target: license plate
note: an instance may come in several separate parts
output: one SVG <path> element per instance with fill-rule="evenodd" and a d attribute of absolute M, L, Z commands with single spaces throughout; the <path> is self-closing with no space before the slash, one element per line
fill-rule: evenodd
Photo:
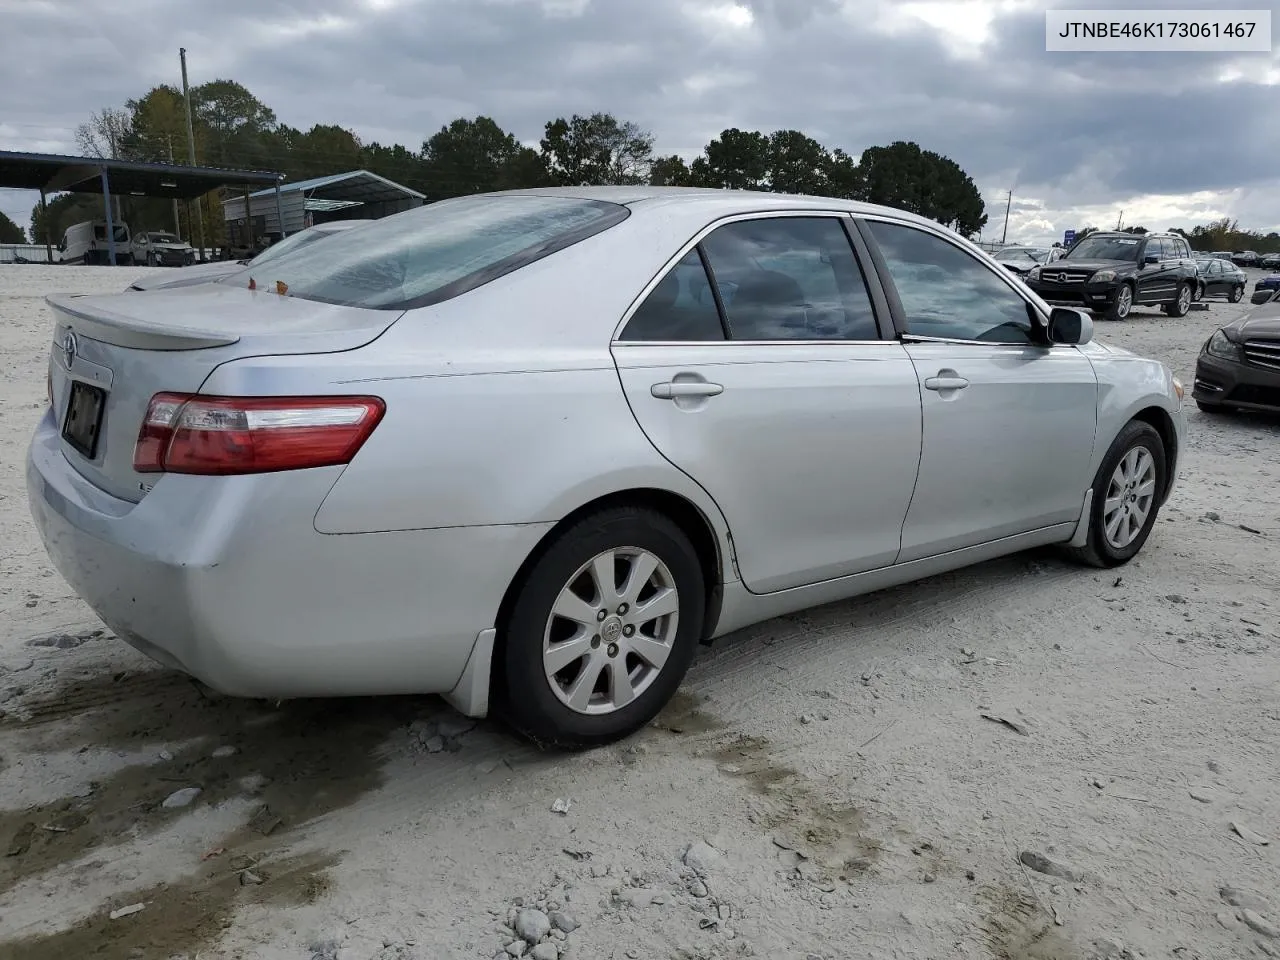
<path fill-rule="evenodd" d="M 72 381 L 68 406 L 62 429 L 62 436 L 68 444 L 88 459 L 93 460 L 96 456 L 96 450 L 103 418 L 106 394 L 102 388 L 80 381 Z"/>

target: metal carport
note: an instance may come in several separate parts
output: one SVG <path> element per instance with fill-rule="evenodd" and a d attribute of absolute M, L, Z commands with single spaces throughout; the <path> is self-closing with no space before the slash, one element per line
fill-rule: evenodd
<path fill-rule="evenodd" d="M 170 164 L 4 151 L 0 151 L 0 187 L 40 191 L 42 208 L 48 193 L 66 192 L 103 194 L 107 225 L 107 238 L 110 263 L 115 266 L 116 256 L 111 200 L 112 193 L 190 201 L 219 187 L 237 185 L 247 190 L 251 186 L 275 185 L 277 206 L 280 202 L 279 188 L 283 175 L 277 172 L 233 170 Z M 46 249 L 52 262 L 52 246 L 46 236 Z"/>

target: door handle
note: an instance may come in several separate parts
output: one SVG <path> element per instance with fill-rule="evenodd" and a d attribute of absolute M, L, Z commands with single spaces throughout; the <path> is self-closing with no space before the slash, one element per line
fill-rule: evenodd
<path fill-rule="evenodd" d="M 681 398 L 712 397 L 721 394 L 724 389 L 722 385 L 703 381 L 671 381 L 662 383 L 653 384 L 650 389 L 650 393 L 654 398 L 673 400 Z"/>
<path fill-rule="evenodd" d="M 965 378 L 957 376 L 951 376 L 940 375 L 928 378 L 924 382 L 926 389 L 937 391 L 956 390 L 963 389 L 969 385 L 969 381 Z"/>

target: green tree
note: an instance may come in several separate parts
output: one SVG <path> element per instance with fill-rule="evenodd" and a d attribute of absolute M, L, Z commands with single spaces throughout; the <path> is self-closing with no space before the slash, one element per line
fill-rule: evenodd
<path fill-rule="evenodd" d="M 987 222 L 984 202 L 973 180 L 951 159 L 931 151 L 922 150 L 915 142 L 897 141 L 886 147 L 869 147 L 861 156 L 858 165 L 862 182 L 860 199 L 904 209 L 940 222 L 967 236 L 977 233 Z"/>
<path fill-rule="evenodd" d="M 210 133 L 209 155 L 197 158 L 202 162 L 228 166 L 252 166 L 262 155 L 264 144 L 262 136 L 275 130 L 277 122 L 275 113 L 238 82 L 226 79 L 217 79 L 191 88 L 192 114 Z"/>
<path fill-rule="evenodd" d="M 862 173 L 855 159 L 839 147 L 831 151 L 828 172 L 828 191 L 831 196 L 849 199 L 859 199 L 864 193 Z"/>
<path fill-rule="evenodd" d="M 1143 235 L 1149 232 L 1144 226 L 1136 225 L 1124 228 L 1122 232 L 1138 235 Z"/>
<path fill-rule="evenodd" d="M 779 130 L 769 136 L 767 153 L 768 171 L 768 188 L 774 192 L 794 194 L 825 195 L 829 193 L 832 156 L 823 145 L 797 130 Z"/>
<path fill-rule="evenodd" d="M 696 185 L 692 174 L 684 159 L 677 155 L 672 155 L 655 158 L 650 167 L 649 183 L 654 186 L 692 186 Z"/>
<path fill-rule="evenodd" d="M 264 161 L 273 168 L 279 168 L 291 179 L 306 179 L 360 169 L 364 158 L 364 149 L 356 134 L 340 126 L 317 124 L 305 133 L 283 125 L 274 131 L 262 133 L 263 142 L 271 151 L 271 158 Z"/>
<path fill-rule="evenodd" d="M 569 120 L 558 118 L 547 123 L 540 147 L 552 177 L 556 183 L 563 185 L 610 185 L 643 183 L 647 181 L 653 159 L 653 136 L 631 122 L 621 122 L 610 114 L 596 113 L 586 117 L 574 114 Z"/>
<path fill-rule="evenodd" d="M 420 155 L 399 144 L 384 146 L 375 142 L 365 147 L 361 163 L 364 169 L 422 193 L 428 193 L 428 187 L 423 172 L 423 162 Z"/>
<path fill-rule="evenodd" d="M 746 131 L 736 128 L 728 128 L 706 145 L 702 156 L 694 160 L 690 168 L 692 178 L 698 185 L 723 189 L 759 190 L 768 189 L 771 154 L 770 138 L 757 131 Z"/>
<path fill-rule="evenodd" d="M 510 133 L 504 130 L 490 117 L 480 116 L 473 119 L 460 118 L 443 127 L 422 145 L 422 173 L 428 186 L 426 192 L 430 200 L 535 185 L 546 180 L 545 173 L 539 178 L 540 159 L 536 151 L 524 146 Z"/>
<path fill-rule="evenodd" d="M 26 236 L 23 230 L 4 213 L 0 211 L 0 243 L 15 244 L 21 244 L 26 242 Z"/>

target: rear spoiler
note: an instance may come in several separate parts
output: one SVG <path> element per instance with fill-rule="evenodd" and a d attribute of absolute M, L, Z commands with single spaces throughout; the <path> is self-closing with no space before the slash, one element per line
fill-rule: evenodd
<path fill-rule="evenodd" d="M 76 332 L 92 339 L 127 348 L 172 351 L 202 349 L 233 344 L 239 341 L 240 337 L 220 332 L 183 326 L 177 328 L 98 305 L 88 306 L 77 302 L 87 295 L 55 294 L 47 297 L 46 301 L 60 321 L 67 320 Z"/>

